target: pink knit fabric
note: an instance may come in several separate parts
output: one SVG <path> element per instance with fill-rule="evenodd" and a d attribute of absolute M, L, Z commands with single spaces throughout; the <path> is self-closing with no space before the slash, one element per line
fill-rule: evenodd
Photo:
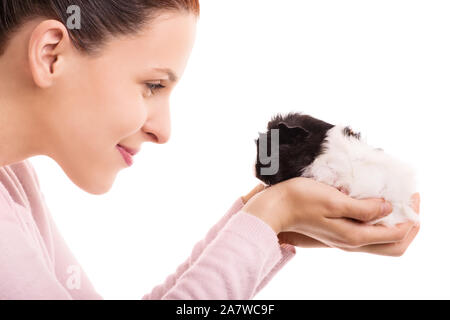
<path fill-rule="evenodd" d="M 0 168 L 0 299 L 102 299 L 64 241 L 46 205 L 44 196 L 40 190 L 38 178 L 30 162 L 26 160 Z M 143 296 L 142 299 L 252 299 L 296 253 L 295 247 L 288 244 L 279 245 L 277 235 L 264 221 L 242 210 L 243 204 L 240 196 L 225 214 L 194 247 L 189 257 L 162 283 Z"/>

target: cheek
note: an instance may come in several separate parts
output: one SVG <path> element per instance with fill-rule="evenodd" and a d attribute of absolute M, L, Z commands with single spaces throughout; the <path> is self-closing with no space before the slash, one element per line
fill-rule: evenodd
<path fill-rule="evenodd" d="M 145 122 L 147 113 L 144 101 L 144 99 L 135 88 L 129 86 L 117 85 L 113 88 L 109 86 L 101 88 L 96 93 L 96 99 L 98 108 L 97 113 L 98 119 L 102 119 L 102 128 L 105 132 L 106 137 L 110 137 L 121 140 L 126 137 L 131 135 L 141 129 L 141 128 Z"/>
<path fill-rule="evenodd" d="M 100 75 L 90 77 L 89 85 L 86 87 L 85 102 L 84 106 L 86 115 L 85 132 L 91 135 L 91 138 L 98 139 L 99 143 L 116 143 L 126 137 L 140 130 L 146 119 L 146 113 L 145 100 L 142 94 L 143 88 L 130 80 L 129 82 L 119 80 L 124 76 L 114 74 L 104 73 Z"/>
<path fill-rule="evenodd" d="M 144 85 L 140 85 L 131 79 L 124 70 L 109 67 L 115 64 L 101 65 L 96 61 L 92 62 L 88 60 L 69 70 L 52 89 L 49 94 L 47 111 L 42 121 L 49 133 L 48 150 L 48 155 L 56 160 L 73 182 L 83 189 L 91 193 L 99 194 L 106 191 L 112 184 L 118 170 L 126 166 L 122 157 L 115 147 L 117 143 L 141 129 L 146 120 L 148 109 L 146 100 L 143 96 Z"/>
<path fill-rule="evenodd" d="M 55 101 L 56 106 L 51 116 L 51 123 L 53 134 L 52 153 L 63 162 L 68 162 L 72 168 L 76 167 L 80 170 L 106 174 L 117 167 L 117 161 L 121 159 L 115 145 L 125 138 L 132 135 L 141 129 L 147 118 L 147 112 L 146 101 L 143 96 L 143 89 L 136 82 L 128 81 L 120 81 L 120 75 L 90 71 L 84 69 L 66 80 L 58 86 L 59 98 Z"/>
<path fill-rule="evenodd" d="M 143 97 L 131 86 L 89 80 L 83 83 L 79 88 L 80 94 L 71 94 L 69 100 L 65 101 L 64 111 L 57 120 L 58 124 L 58 140 L 55 146 L 55 153 L 57 161 L 74 183 L 89 193 L 100 194 L 108 191 L 112 184 L 119 169 L 127 166 L 116 147 L 117 143 L 141 129 L 146 119 L 146 110 Z"/>

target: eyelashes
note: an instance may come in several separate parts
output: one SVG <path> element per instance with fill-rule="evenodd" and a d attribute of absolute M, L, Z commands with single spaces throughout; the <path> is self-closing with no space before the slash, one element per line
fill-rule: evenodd
<path fill-rule="evenodd" d="M 160 90 L 166 87 L 164 86 L 159 83 L 160 84 L 150 83 L 146 83 L 147 88 L 149 89 L 152 95 L 159 91 Z"/>

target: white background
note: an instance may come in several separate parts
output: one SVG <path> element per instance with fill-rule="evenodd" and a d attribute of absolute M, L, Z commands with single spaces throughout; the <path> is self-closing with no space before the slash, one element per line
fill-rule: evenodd
<path fill-rule="evenodd" d="M 297 254 L 254 299 L 449 298 L 449 235 L 448 183 L 449 178 L 448 123 L 450 72 L 450 6 L 448 1 L 314 1 L 210 0 L 201 2 L 201 14 L 196 42 L 188 67 L 172 98 L 172 137 L 167 145 L 147 144 L 136 158 L 135 165 L 120 172 L 111 191 L 103 196 L 91 195 L 79 190 L 50 158 L 39 156 L 32 159 L 50 210 L 69 245 L 99 292 L 107 299 L 139 299 L 173 272 L 190 254 L 193 247 L 224 214 L 237 198 L 251 190 L 258 182 L 252 172 L 256 151 L 254 140 L 275 112 L 302 111 L 334 124 L 348 124 L 368 138 L 368 142 L 411 164 L 417 169 L 422 202 L 420 233 L 402 257 L 388 257 L 330 249 L 297 249 Z"/>

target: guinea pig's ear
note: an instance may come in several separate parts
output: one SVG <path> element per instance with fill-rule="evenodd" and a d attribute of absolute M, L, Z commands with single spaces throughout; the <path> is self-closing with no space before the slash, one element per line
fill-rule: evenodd
<path fill-rule="evenodd" d="M 351 127 L 348 126 L 343 129 L 343 134 L 348 137 L 353 137 L 359 140 L 361 139 L 361 134 L 358 132 L 353 131 Z"/>
<path fill-rule="evenodd" d="M 282 144 L 293 144 L 293 143 L 305 140 L 309 135 L 309 131 L 299 126 L 290 127 L 283 122 L 282 122 L 278 124 L 279 134 L 279 143 Z"/>

